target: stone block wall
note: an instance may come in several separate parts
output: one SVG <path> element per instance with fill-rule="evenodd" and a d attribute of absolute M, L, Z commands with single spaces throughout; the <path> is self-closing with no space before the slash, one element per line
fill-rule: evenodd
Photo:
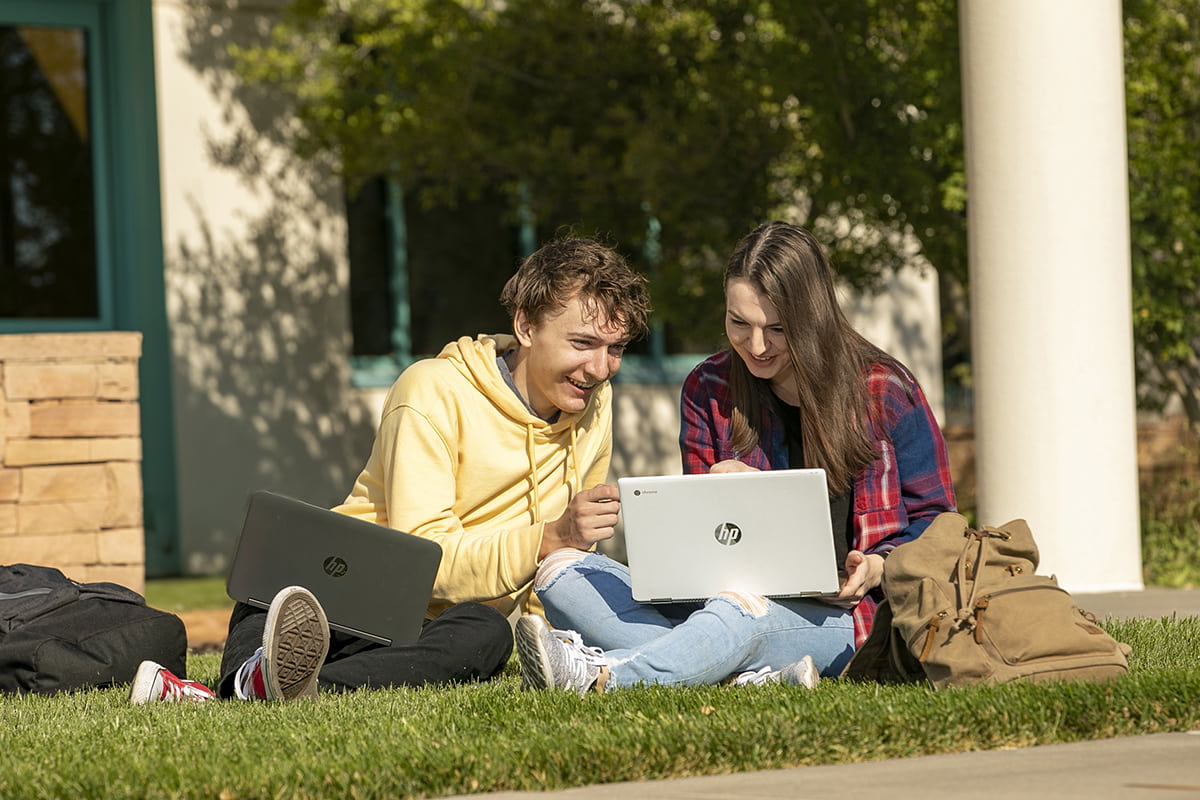
<path fill-rule="evenodd" d="M 145 554 L 143 532 L 138 367 L 141 350 L 141 333 L 130 332 L 0 335 L 0 564 L 31 563 L 57 567 L 76 581 L 113 581 L 140 592 L 144 590 Z"/>

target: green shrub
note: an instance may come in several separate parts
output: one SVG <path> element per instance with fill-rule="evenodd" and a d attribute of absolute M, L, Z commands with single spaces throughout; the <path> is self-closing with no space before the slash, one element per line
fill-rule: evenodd
<path fill-rule="evenodd" d="M 1141 501 L 1142 513 L 1142 538 L 1143 578 L 1147 585 L 1181 588 L 1192 588 L 1200 585 L 1200 476 L 1180 472 L 1168 478 L 1159 478 L 1143 489 Z"/>

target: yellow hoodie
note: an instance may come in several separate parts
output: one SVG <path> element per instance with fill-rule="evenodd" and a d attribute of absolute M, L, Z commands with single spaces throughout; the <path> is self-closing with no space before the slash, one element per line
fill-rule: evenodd
<path fill-rule="evenodd" d="M 347 499 L 336 511 L 434 540 L 444 549 L 428 614 L 431 618 L 454 603 L 474 600 L 489 603 L 506 615 L 519 605 L 527 611 L 544 524 L 562 516 L 573 493 L 605 482 L 611 458 L 611 385 L 598 386 L 582 413 L 561 413 L 557 421 L 549 424 L 532 413 L 503 379 L 496 363 L 497 354 L 517 345 L 510 335 L 481 335 L 475 339 L 464 337 L 447 345 L 437 357 L 416 362 L 403 372 L 389 391 L 371 455 Z"/>

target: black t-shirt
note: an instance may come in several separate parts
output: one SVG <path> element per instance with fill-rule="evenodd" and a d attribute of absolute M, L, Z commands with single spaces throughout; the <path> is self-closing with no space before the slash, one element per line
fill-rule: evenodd
<path fill-rule="evenodd" d="M 853 500 L 853 484 L 846 493 L 830 500 L 830 510 L 836 558 L 839 569 L 844 566 L 847 553 L 852 548 L 854 535 L 852 514 Z M 805 468 L 801 419 L 797 408 L 786 403 L 772 393 L 775 409 L 784 425 L 789 467 L 796 469 Z"/>

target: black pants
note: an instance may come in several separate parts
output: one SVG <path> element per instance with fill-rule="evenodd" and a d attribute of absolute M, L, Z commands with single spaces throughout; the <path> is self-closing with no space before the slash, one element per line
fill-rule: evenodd
<path fill-rule="evenodd" d="M 362 688 L 413 687 L 427 684 L 476 682 L 491 679 L 504 668 L 512 652 L 513 636 L 508 620 L 494 608 L 478 603 L 463 603 L 451 607 L 434 620 L 427 620 L 416 643 L 404 646 L 386 646 L 332 630 L 329 654 L 319 674 L 319 690 L 344 691 Z M 223 698 L 234 697 L 234 678 L 239 667 L 261 646 L 266 623 L 266 611 L 238 602 L 232 613 L 222 659 L 218 695 Z"/>

